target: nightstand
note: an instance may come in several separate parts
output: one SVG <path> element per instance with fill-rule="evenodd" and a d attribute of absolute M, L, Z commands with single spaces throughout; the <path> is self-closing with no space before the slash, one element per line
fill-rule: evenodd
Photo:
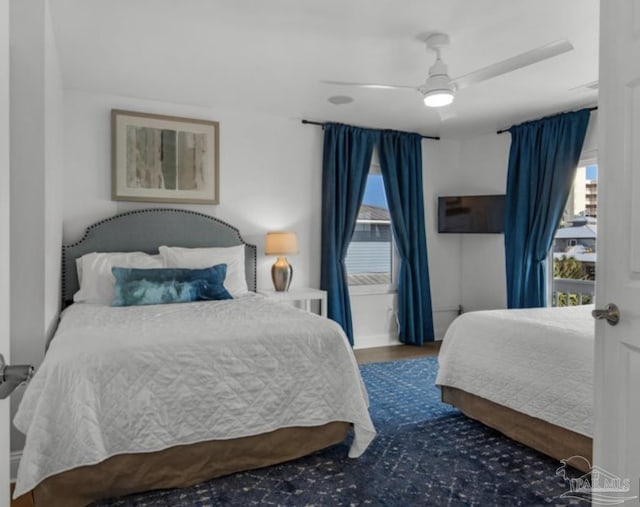
<path fill-rule="evenodd" d="M 311 311 L 311 300 L 318 300 L 320 303 L 320 315 L 327 318 L 327 295 L 326 291 L 312 288 L 295 288 L 288 291 L 278 292 L 273 289 L 259 290 L 257 292 L 264 296 L 277 301 L 298 301 L 302 303 L 302 307 L 307 311 Z"/>

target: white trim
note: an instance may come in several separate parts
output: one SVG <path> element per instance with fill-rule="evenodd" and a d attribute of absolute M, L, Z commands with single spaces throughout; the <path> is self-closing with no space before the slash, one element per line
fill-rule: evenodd
<path fill-rule="evenodd" d="M 578 163 L 577 167 L 585 167 L 591 165 L 598 165 L 598 152 L 597 148 L 595 148 L 590 150 L 582 152 Z"/>
<path fill-rule="evenodd" d="M 443 307 L 432 310 L 434 317 L 434 341 L 441 341 L 443 338 L 449 325 L 458 315 L 461 307 Z M 389 346 L 402 345 L 396 334 L 377 334 L 364 336 L 356 335 L 355 338 L 354 350 L 385 346 Z"/>
<path fill-rule="evenodd" d="M 380 284 L 376 285 L 352 285 L 348 286 L 350 296 L 374 295 L 387 294 L 393 294 L 397 292 L 396 288 L 394 284 Z"/>
<path fill-rule="evenodd" d="M 389 346 L 402 345 L 396 335 L 386 334 L 379 334 L 375 335 L 361 336 L 356 335 L 355 338 L 354 350 L 378 347 Z"/>
<path fill-rule="evenodd" d="M 390 220 L 370 219 L 357 219 L 357 224 L 361 223 L 366 224 L 386 224 L 391 225 L 391 221 Z"/>
<path fill-rule="evenodd" d="M 14 451 L 10 453 L 10 481 L 15 483 L 17 476 L 18 468 L 23 452 L 21 451 Z"/>
<path fill-rule="evenodd" d="M 438 313 L 447 312 L 447 313 L 454 312 L 460 312 L 461 308 L 460 306 L 457 307 L 444 307 L 432 309 L 433 314 L 434 313 Z"/>

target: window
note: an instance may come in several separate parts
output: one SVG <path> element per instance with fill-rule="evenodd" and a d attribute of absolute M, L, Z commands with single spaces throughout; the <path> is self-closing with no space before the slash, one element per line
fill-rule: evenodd
<path fill-rule="evenodd" d="M 552 250 L 553 268 L 549 271 L 553 273 L 552 297 L 551 302 L 553 306 L 563 306 L 592 303 L 595 286 L 596 242 L 597 230 L 597 176 L 598 168 L 596 164 L 585 164 L 577 169 L 575 178 L 560 225 L 557 229 Z"/>
<path fill-rule="evenodd" d="M 367 181 L 363 202 L 360 209 L 353 237 L 349 246 L 346 259 L 346 265 L 348 276 L 349 287 L 362 286 L 375 287 L 384 290 L 392 288 L 395 278 L 394 274 L 395 256 L 390 216 L 382 176 L 377 165 L 372 165 Z"/>

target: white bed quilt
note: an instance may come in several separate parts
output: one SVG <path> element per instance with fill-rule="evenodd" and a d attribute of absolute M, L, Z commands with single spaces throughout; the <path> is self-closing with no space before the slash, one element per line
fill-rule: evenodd
<path fill-rule="evenodd" d="M 459 317 L 452 323 L 445 336 L 439 355 L 439 370 L 436 383 L 457 388 L 513 409 L 587 436 L 593 436 L 593 412 L 594 322 L 590 315 L 593 305 L 575 307 L 471 312 Z"/>
<path fill-rule="evenodd" d="M 360 456 L 376 434 L 368 410 L 368 398 L 355 360 L 344 334 L 335 322 L 256 296 L 227 301 L 117 308 L 77 303 L 66 310 L 43 363 L 28 386 L 14 420 L 15 427 L 27 435 L 16 484 L 16 497 L 30 490 L 47 477 L 83 465 L 91 465 L 121 453 L 158 451 L 175 445 L 255 435 L 284 427 L 321 425 L 335 420 L 354 423 L 354 439 L 348 456 Z"/>

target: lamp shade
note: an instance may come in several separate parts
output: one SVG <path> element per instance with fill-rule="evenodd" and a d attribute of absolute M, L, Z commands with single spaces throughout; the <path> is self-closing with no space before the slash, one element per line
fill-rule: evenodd
<path fill-rule="evenodd" d="M 265 255 L 275 255 L 280 256 L 298 254 L 298 242 L 296 233 L 292 232 L 285 232 L 278 231 L 274 232 L 268 232 L 266 236 L 265 249 Z"/>

